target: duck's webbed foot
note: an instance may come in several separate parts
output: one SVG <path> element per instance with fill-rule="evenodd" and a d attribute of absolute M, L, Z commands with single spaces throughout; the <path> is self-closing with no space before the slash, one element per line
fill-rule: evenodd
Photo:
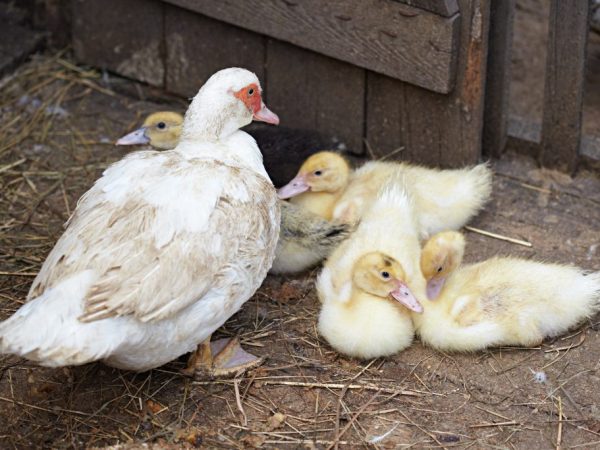
<path fill-rule="evenodd" d="M 240 373 L 258 366 L 264 362 L 264 358 L 259 358 L 244 351 L 241 347 L 237 338 L 229 339 L 230 338 L 219 339 L 210 343 L 210 338 L 198 345 L 197 350 L 191 355 L 186 368 L 181 371 L 186 375 L 199 379 L 207 379 L 228 377 L 232 377 Z"/>

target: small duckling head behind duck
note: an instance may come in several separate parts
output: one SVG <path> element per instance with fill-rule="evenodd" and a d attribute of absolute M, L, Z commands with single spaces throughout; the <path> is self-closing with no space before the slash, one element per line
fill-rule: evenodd
<path fill-rule="evenodd" d="M 414 296 L 404 281 L 406 277 L 405 273 L 400 263 L 393 258 L 380 252 L 372 252 L 364 255 L 355 262 L 353 269 L 352 280 L 355 287 L 369 294 L 384 298 L 392 297 L 410 310 L 420 313 L 424 310 L 420 303 Z"/>
<path fill-rule="evenodd" d="M 115 145 L 127 145 L 148 144 L 155 148 L 163 150 L 167 150 L 175 148 L 179 140 L 181 132 L 181 126 L 183 122 L 183 116 L 177 112 L 167 111 L 160 111 L 151 114 L 146 118 L 142 126 L 136 130 L 124 136 L 117 141 Z"/>
<path fill-rule="evenodd" d="M 426 243 L 422 251 L 420 263 L 422 273 L 427 282 L 427 295 L 430 300 L 436 299 L 442 290 L 448 276 L 461 264 L 464 252 L 465 242 L 464 236 L 460 233 L 455 231 L 444 231 L 432 236 Z"/>
<path fill-rule="evenodd" d="M 310 156 L 301 166 L 295 178 L 278 190 L 278 194 L 281 199 L 287 199 L 308 191 L 319 192 L 337 193 L 347 186 L 350 173 L 350 165 L 342 156 L 334 152 L 328 151 L 322 151 Z"/>

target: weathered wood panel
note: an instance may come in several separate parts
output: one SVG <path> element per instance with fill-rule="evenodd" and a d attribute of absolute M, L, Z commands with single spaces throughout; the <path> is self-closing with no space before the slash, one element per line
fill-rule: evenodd
<path fill-rule="evenodd" d="M 363 145 L 362 140 L 364 128 L 365 71 L 349 64 L 269 38 L 267 46 L 267 62 L 266 66 L 268 86 L 267 95 L 269 107 L 279 114 L 282 125 L 295 128 L 314 129 L 339 138 L 354 152 L 361 152 Z"/>
<path fill-rule="evenodd" d="M 571 170 L 575 169 L 581 138 L 582 108 L 588 26 L 589 0 L 584 0 L 552 0 L 550 9 L 549 36 L 547 52 L 542 129 L 542 144 L 541 161 L 542 165 Z"/>
<path fill-rule="evenodd" d="M 430 11 L 442 16 L 448 17 L 453 15 L 460 11 L 459 9 L 457 0 L 395 0 L 405 4 Z"/>
<path fill-rule="evenodd" d="M 452 89 L 454 83 L 458 14 L 448 18 L 390 0 L 366 0 L 349 2 L 344 0 L 284 0 L 247 0 L 243 1 L 223 0 L 216 2 L 209 0 L 164 0 L 216 19 L 292 43 L 299 46 L 438 92 L 447 93 Z"/>
<path fill-rule="evenodd" d="M 73 45 L 76 58 L 86 63 L 114 71 L 122 75 L 134 78 L 158 86 L 163 86 L 164 70 L 162 42 L 163 30 L 163 4 L 157 0 L 73 0 Z"/>
<path fill-rule="evenodd" d="M 264 63 L 265 59 L 265 38 L 259 35 L 171 5 L 165 5 L 166 84 L 167 90 L 185 96 L 193 96 L 204 82 L 215 72 L 224 68 L 234 66 L 246 68 L 256 73 L 265 89 Z"/>
<path fill-rule="evenodd" d="M 485 77 L 489 16 L 489 2 L 482 0 L 460 0 L 461 20 L 461 36 L 458 58 L 457 87 L 450 95 L 437 94 L 369 71 L 367 78 L 367 140 L 379 156 L 388 154 L 402 145 L 404 150 L 393 157 L 423 163 L 454 167 L 474 163 L 479 159 L 481 151 L 481 134 L 483 118 L 483 95 Z"/>
<path fill-rule="evenodd" d="M 488 47 L 486 88 L 483 137 L 483 151 L 490 156 L 499 157 L 505 149 L 508 135 L 508 107 L 510 80 L 511 54 L 513 35 L 513 28 L 515 5 L 515 0 L 504 0 L 491 3 L 489 40 Z"/>

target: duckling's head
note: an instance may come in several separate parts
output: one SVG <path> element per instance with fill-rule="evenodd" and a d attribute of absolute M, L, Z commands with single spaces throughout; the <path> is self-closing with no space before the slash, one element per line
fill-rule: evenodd
<path fill-rule="evenodd" d="M 447 231 L 438 233 L 430 238 L 426 243 L 422 251 L 420 264 L 422 273 L 427 282 L 427 294 L 429 299 L 433 300 L 438 297 L 448 276 L 461 264 L 464 252 L 465 241 L 464 237 L 461 233 L 454 231 Z"/>
<path fill-rule="evenodd" d="M 384 298 L 392 297 L 410 310 L 420 313 L 424 310 L 420 303 L 414 296 L 404 281 L 406 277 L 405 273 L 400 263 L 393 258 L 381 252 L 372 252 L 364 255 L 355 262 L 353 269 L 352 280 L 355 287 L 367 293 Z"/>
<path fill-rule="evenodd" d="M 181 132 L 181 126 L 183 122 L 183 116 L 177 112 L 167 111 L 161 111 L 149 115 L 140 128 L 124 136 L 117 141 L 115 145 L 125 145 L 148 144 L 157 149 L 166 150 L 175 148 L 179 140 Z"/>
<path fill-rule="evenodd" d="M 322 151 L 312 155 L 303 163 L 294 179 L 278 190 L 279 198 L 284 199 L 293 197 L 307 191 L 318 192 L 338 193 L 347 186 L 350 173 L 350 166 L 344 157 L 334 152 L 328 151 Z"/>

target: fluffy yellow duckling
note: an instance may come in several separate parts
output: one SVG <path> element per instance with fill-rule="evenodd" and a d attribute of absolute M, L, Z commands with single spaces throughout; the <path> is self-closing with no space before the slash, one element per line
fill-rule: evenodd
<path fill-rule="evenodd" d="M 298 206 L 281 201 L 281 221 L 280 234 L 271 273 L 294 273 L 301 272 L 316 265 L 328 256 L 333 249 L 346 238 L 350 231 L 351 226 L 347 224 L 330 222 Z M 175 148 L 179 140 L 183 118 L 181 114 L 170 111 L 161 111 L 149 115 L 145 120 L 143 126 L 118 140 L 116 145 L 125 145 L 148 144 L 154 148 L 166 150 Z"/>
<path fill-rule="evenodd" d="M 425 297 L 425 281 L 419 268 L 420 252 L 417 229 L 413 221 L 410 200 L 401 183 L 395 182 L 385 186 L 373 206 L 364 217 L 353 234 L 332 253 L 317 281 L 317 292 L 322 304 L 318 322 L 318 331 L 337 351 L 353 357 L 370 358 L 389 355 L 403 350 L 412 342 L 414 330 L 409 311 L 420 312 L 422 308 L 417 298 Z"/>
<path fill-rule="evenodd" d="M 178 143 L 184 118 L 181 114 L 171 111 L 159 111 L 148 116 L 141 127 L 119 139 L 115 145 L 128 145 L 149 144 L 156 149 L 167 150 L 175 148 Z"/>
<path fill-rule="evenodd" d="M 278 190 L 279 199 L 289 199 L 293 203 L 302 207 L 328 220 L 332 219 L 334 205 L 348 185 L 351 172 L 351 167 L 344 157 L 334 152 L 324 151 L 310 156 L 301 166 L 295 178 L 286 185 Z"/>
<path fill-rule="evenodd" d="M 458 232 L 444 232 L 433 236 L 423 249 L 421 267 L 429 285 L 428 291 L 435 299 L 424 302 L 424 314 L 414 315 L 413 320 L 422 340 L 432 346 L 443 350 L 472 351 L 500 345 L 536 346 L 545 338 L 560 335 L 600 309 L 600 273 L 585 274 L 581 269 L 569 265 L 547 264 L 508 257 L 496 257 L 476 264 L 460 266 L 464 247 L 464 239 Z"/>
<path fill-rule="evenodd" d="M 420 234 L 425 238 L 432 234 L 443 230 L 460 228 L 484 206 L 490 196 L 492 173 L 485 163 L 471 168 L 452 170 L 431 169 L 398 162 L 371 161 L 350 174 L 350 169 L 347 163 L 341 156 L 331 152 L 322 152 L 311 156 L 303 165 L 295 178 L 277 192 L 280 198 L 290 198 L 294 202 L 326 218 L 352 223 L 360 219 L 375 198 L 382 185 L 392 176 L 403 178 L 412 196 Z"/>

